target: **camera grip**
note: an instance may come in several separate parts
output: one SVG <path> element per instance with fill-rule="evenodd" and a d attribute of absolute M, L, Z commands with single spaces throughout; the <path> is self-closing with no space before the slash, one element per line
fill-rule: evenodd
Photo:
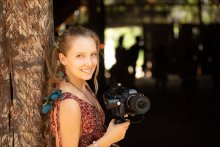
<path fill-rule="evenodd" d="M 119 118 L 115 119 L 115 122 L 113 123 L 118 124 L 125 122 L 123 119 Z"/>

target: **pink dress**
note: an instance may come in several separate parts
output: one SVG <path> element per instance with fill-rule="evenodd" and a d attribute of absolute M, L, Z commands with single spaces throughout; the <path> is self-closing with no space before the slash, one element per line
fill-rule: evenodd
<path fill-rule="evenodd" d="M 60 130 L 60 121 L 59 117 L 60 107 L 60 102 L 66 99 L 73 99 L 77 101 L 80 107 L 81 111 L 82 130 L 81 135 L 79 141 L 79 147 L 86 147 L 103 136 L 105 131 L 104 126 L 105 116 L 103 110 L 99 110 L 94 106 L 80 99 L 76 96 L 71 93 L 66 92 L 64 93 L 63 94 L 63 99 L 59 99 L 54 102 L 54 105 L 51 111 L 50 115 L 50 119 L 51 131 L 55 137 L 56 132 L 57 130 L 58 136 L 59 147 L 62 147 L 61 137 Z M 56 122 L 57 126 L 55 125 L 54 118 L 54 109 L 57 108 L 56 118 Z"/>

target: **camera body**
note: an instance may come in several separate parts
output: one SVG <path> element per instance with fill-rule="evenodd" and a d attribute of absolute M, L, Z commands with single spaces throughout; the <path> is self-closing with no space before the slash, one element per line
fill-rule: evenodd
<path fill-rule="evenodd" d="M 142 94 L 138 93 L 136 90 L 132 89 L 128 89 L 124 87 L 119 83 L 114 86 L 113 86 L 107 91 L 103 94 L 103 98 L 105 105 L 107 109 L 111 109 L 112 111 L 113 116 L 120 120 L 125 120 L 125 118 L 130 116 L 134 116 L 138 114 L 145 114 L 150 108 L 150 100 Z"/>

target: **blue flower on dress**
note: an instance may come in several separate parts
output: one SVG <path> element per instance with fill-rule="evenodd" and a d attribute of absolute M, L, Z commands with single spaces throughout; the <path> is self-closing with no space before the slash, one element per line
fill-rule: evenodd
<path fill-rule="evenodd" d="M 54 90 L 52 94 L 45 98 L 46 100 L 46 101 L 43 105 L 42 109 L 42 113 L 46 114 L 47 113 L 52 109 L 54 101 L 58 99 L 58 98 L 62 99 L 63 97 L 62 91 L 59 89 L 55 89 L 57 90 Z"/>

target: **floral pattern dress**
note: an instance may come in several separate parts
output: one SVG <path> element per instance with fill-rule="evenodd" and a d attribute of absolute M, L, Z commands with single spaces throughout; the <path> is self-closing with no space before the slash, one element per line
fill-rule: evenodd
<path fill-rule="evenodd" d="M 82 129 L 81 135 L 79 141 L 79 147 L 86 147 L 103 136 L 105 131 L 104 126 L 105 117 L 104 113 L 102 109 L 99 110 L 94 106 L 79 98 L 73 94 L 68 92 L 64 92 L 66 93 L 62 93 L 62 98 L 54 101 L 53 106 L 50 113 L 50 119 L 51 131 L 54 136 L 56 136 L 56 131 L 58 135 L 58 139 L 59 147 L 62 147 L 62 143 L 61 141 L 62 137 L 60 133 L 60 115 L 59 117 L 60 109 L 60 102 L 66 99 L 73 99 L 77 101 L 80 107 L 81 111 L 81 116 L 82 126 L 81 131 Z M 55 121 L 54 115 L 56 115 L 56 119 Z M 56 107 L 56 114 L 54 114 L 55 110 Z M 96 100 L 98 103 L 97 99 Z M 56 124 L 55 122 L 56 120 Z"/>

